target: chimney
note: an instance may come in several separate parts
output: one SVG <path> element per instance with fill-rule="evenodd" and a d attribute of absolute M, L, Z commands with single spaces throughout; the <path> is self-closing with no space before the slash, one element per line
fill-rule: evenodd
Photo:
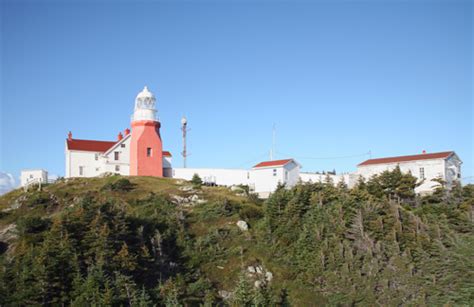
<path fill-rule="evenodd" d="M 72 133 L 73 132 L 69 131 L 68 136 L 68 140 L 71 141 L 72 139 Z"/>
<path fill-rule="evenodd" d="M 130 130 L 128 127 L 127 130 L 126 128 L 124 132 L 126 137 L 128 135 L 130 134 Z"/>
<path fill-rule="evenodd" d="M 119 141 L 123 139 L 123 136 L 121 132 L 118 134 L 117 140 Z"/>
<path fill-rule="evenodd" d="M 426 150 L 424 150 L 423 149 L 422 154 L 426 154 Z"/>

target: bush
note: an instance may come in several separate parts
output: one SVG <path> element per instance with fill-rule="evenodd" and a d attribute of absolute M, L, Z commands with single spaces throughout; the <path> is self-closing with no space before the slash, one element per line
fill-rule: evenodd
<path fill-rule="evenodd" d="M 48 193 L 42 191 L 40 192 L 33 192 L 35 193 L 31 195 L 26 202 L 27 205 L 30 206 L 41 205 L 46 204 L 49 202 L 50 198 Z"/>
<path fill-rule="evenodd" d="M 19 232 L 23 234 L 33 234 L 42 232 L 50 228 L 51 223 L 50 219 L 34 216 L 32 217 L 26 217 L 19 219 L 18 223 L 17 224 Z"/>
<path fill-rule="evenodd" d="M 248 197 L 249 201 L 250 201 L 256 204 L 262 204 L 262 199 L 260 199 L 258 193 L 249 193 Z"/>
<path fill-rule="evenodd" d="M 118 191 L 125 191 L 125 192 L 129 191 L 133 189 L 133 185 L 128 179 L 124 178 L 121 178 L 116 181 L 112 183 L 108 183 L 104 185 L 103 190 Z"/>
<path fill-rule="evenodd" d="M 199 175 L 195 173 L 192 178 L 191 181 L 192 184 L 196 187 L 201 187 L 203 183 L 203 182 Z"/>
<path fill-rule="evenodd" d="M 239 216 L 244 219 L 255 219 L 262 218 L 264 214 L 262 209 L 258 207 L 253 205 L 246 204 L 242 206 L 239 211 Z"/>

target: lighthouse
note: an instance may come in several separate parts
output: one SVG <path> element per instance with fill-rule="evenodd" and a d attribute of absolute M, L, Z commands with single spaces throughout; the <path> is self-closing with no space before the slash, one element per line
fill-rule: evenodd
<path fill-rule="evenodd" d="M 130 176 L 146 176 L 163 177 L 163 155 L 162 142 L 160 134 L 160 123 L 157 118 L 156 99 L 153 93 L 145 86 L 143 90 L 136 96 L 134 111 L 131 121 L 131 125 L 132 129 L 131 133 L 130 154 Z"/>

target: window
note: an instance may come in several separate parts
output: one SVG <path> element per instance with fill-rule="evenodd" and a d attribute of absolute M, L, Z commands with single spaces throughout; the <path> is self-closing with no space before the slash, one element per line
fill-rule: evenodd
<path fill-rule="evenodd" d="M 118 165 L 115 166 L 115 171 L 118 171 L 116 172 L 120 171 L 120 166 Z"/>
<path fill-rule="evenodd" d="M 114 160 L 119 160 L 119 152 L 114 152 Z"/>
<path fill-rule="evenodd" d="M 248 171 L 247 174 L 247 179 L 250 179 L 250 175 Z"/>
<path fill-rule="evenodd" d="M 277 176 L 277 169 L 273 169 L 273 176 Z"/>
<path fill-rule="evenodd" d="M 84 170 L 83 169 L 84 167 L 83 166 L 79 166 L 79 175 L 82 176 L 83 176 Z"/>
<path fill-rule="evenodd" d="M 99 157 L 99 154 L 96 153 L 95 156 L 95 160 L 97 161 Z"/>
<path fill-rule="evenodd" d="M 95 169 L 97 173 L 100 169 L 98 168 L 97 168 Z"/>
<path fill-rule="evenodd" d="M 147 157 L 151 157 L 152 155 L 152 148 L 148 147 L 147 150 Z"/>
<path fill-rule="evenodd" d="M 121 148 L 125 148 L 125 144 L 123 142 L 121 145 Z"/>
<path fill-rule="evenodd" d="M 30 174 L 29 177 L 31 179 L 34 177 L 32 176 L 34 175 Z"/>
<path fill-rule="evenodd" d="M 288 171 L 285 170 L 285 179 L 288 180 Z"/>
<path fill-rule="evenodd" d="M 420 168 L 419 170 L 420 174 L 420 179 L 425 179 L 425 175 L 424 168 Z"/>

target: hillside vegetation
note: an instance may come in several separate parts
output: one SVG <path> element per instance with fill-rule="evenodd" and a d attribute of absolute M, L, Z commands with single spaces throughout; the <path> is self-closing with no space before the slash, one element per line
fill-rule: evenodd
<path fill-rule="evenodd" d="M 88 306 L 317 306 L 402 306 L 474 305 L 474 185 L 456 186 L 449 192 L 441 186 L 433 195 L 422 197 L 414 195 L 416 179 L 395 169 L 349 189 L 340 182 L 335 188 L 332 183 L 299 184 L 290 190 L 280 186 L 267 201 L 260 200 L 243 187 L 235 191 L 222 187 L 201 187 L 199 180 L 191 182 L 145 177 L 113 177 L 63 180 L 39 190 L 16 190 L 0 197 L 0 306 L 59 305 Z"/>

